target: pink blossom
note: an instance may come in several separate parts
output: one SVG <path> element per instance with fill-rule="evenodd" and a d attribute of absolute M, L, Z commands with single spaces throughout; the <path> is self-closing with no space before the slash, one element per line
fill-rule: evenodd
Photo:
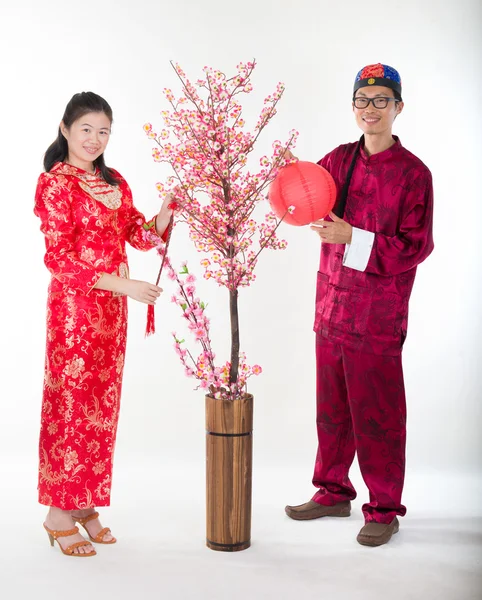
<path fill-rule="evenodd" d="M 193 331 L 194 335 L 196 340 L 199 340 L 205 337 L 205 332 L 204 328 L 200 327 L 196 327 Z"/>

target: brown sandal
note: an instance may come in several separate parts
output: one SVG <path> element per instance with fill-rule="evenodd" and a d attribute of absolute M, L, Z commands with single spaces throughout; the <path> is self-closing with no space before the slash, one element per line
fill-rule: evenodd
<path fill-rule="evenodd" d="M 96 555 L 95 549 L 87 553 L 75 553 L 74 550 L 81 547 L 86 546 L 91 546 L 90 542 L 84 541 L 74 543 L 69 546 L 64 550 L 57 538 L 70 536 L 79 533 L 78 527 L 74 527 L 73 529 L 69 530 L 60 531 L 52 530 L 45 525 L 44 522 L 44 527 L 48 534 L 51 546 L 54 546 L 54 543 L 56 540 L 63 554 L 70 556 L 79 557 L 90 557 Z"/>
<path fill-rule="evenodd" d="M 78 523 L 84 528 L 88 535 L 89 539 L 93 542 L 101 544 L 112 544 L 117 542 L 116 537 L 109 541 L 104 541 L 103 538 L 106 534 L 111 532 L 110 528 L 105 527 L 93 538 L 87 528 L 86 524 L 91 521 L 99 518 L 99 512 L 94 512 L 86 517 L 85 518 L 72 516 L 73 520 Z"/>

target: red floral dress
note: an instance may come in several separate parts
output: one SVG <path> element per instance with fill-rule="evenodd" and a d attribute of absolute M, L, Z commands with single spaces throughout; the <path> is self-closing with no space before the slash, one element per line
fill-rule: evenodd
<path fill-rule="evenodd" d="M 52 275 L 48 293 L 46 358 L 40 433 L 39 500 L 41 504 L 70 510 L 110 505 L 112 465 L 119 411 L 127 329 L 127 297 L 93 287 L 104 272 L 128 278 L 128 269 L 125 241 L 140 250 L 149 250 L 153 245 L 143 237 L 145 218 L 133 205 L 132 195 L 127 182 L 115 171 L 119 186 L 110 186 L 101 177 L 64 163 L 57 163 L 50 172 L 41 174 L 38 181 L 35 202 L 35 214 L 40 218 L 46 244 L 45 263 Z"/>

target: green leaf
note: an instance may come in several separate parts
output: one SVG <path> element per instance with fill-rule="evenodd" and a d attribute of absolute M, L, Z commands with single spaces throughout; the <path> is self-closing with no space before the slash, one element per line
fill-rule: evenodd
<path fill-rule="evenodd" d="M 185 311 L 187 307 L 187 304 L 185 303 L 180 305 L 183 311 Z"/>

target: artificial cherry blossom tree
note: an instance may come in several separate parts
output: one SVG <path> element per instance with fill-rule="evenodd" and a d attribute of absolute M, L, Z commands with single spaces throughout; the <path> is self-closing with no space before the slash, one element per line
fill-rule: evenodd
<path fill-rule="evenodd" d="M 205 66 L 203 77 L 193 84 L 177 64 L 173 66 L 182 86 L 182 94 L 177 99 L 170 89 L 163 90 L 171 108 L 162 112 L 164 126 L 158 133 L 149 122 L 144 127 L 147 136 L 157 143 L 152 152 L 155 162 L 168 162 L 174 170 L 166 185 L 156 184 L 161 197 L 173 194 L 178 205 L 177 222 L 187 223 L 191 240 L 202 256 L 200 263 L 205 277 L 228 289 L 231 327 L 231 357 L 223 366 L 216 367 L 210 337 L 209 320 L 205 314 L 206 305 L 196 297 L 195 278 L 184 262 L 180 272 L 176 272 L 167 256 L 165 245 L 160 245 L 157 250 L 164 258 L 169 277 L 177 283 L 177 293 L 171 298 L 181 309 L 197 342 L 201 345 L 202 351 L 197 358 L 183 346 L 184 342 L 174 334 L 175 347 L 188 375 L 200 380 L 199 387 L 206 389 L 217 398 L 236 399 L 245 394 L 247 377 L 261 373 L 261 366 L 247 366 L 245 354 L 240 351 L 238 304 L 238 290 L 251 284 L 256 278 L 254 271 L 262 249 L 285 249 L 288 243 L 276 236 L 280 220 L 270 211 L 262 222 L 255 221 L 253 213 L 260 201 L 264 200 L 266 189 L 282 167 L 287 164 L 284 151 L 294 146 L 298 133 L 291 131 L 287 142 L 275 141 L 272 145 L 272 154 L 259 159 L 260 168 L 253 172 L 248 169 L 248 157 L 253 152 L 260 135 L 273 117 L 285 87 L 280 82 L 274 92 L 264 100 L 264 106 L 253 131 L 247 131 L 240 101 L 241 96 L 252 93 L 251 77 L 256 65 L 255 61 L 237 64 L 237 73 L 229 78 L 220 71 Z M 152 230 L 145 234 L 153 237 Z"/>

